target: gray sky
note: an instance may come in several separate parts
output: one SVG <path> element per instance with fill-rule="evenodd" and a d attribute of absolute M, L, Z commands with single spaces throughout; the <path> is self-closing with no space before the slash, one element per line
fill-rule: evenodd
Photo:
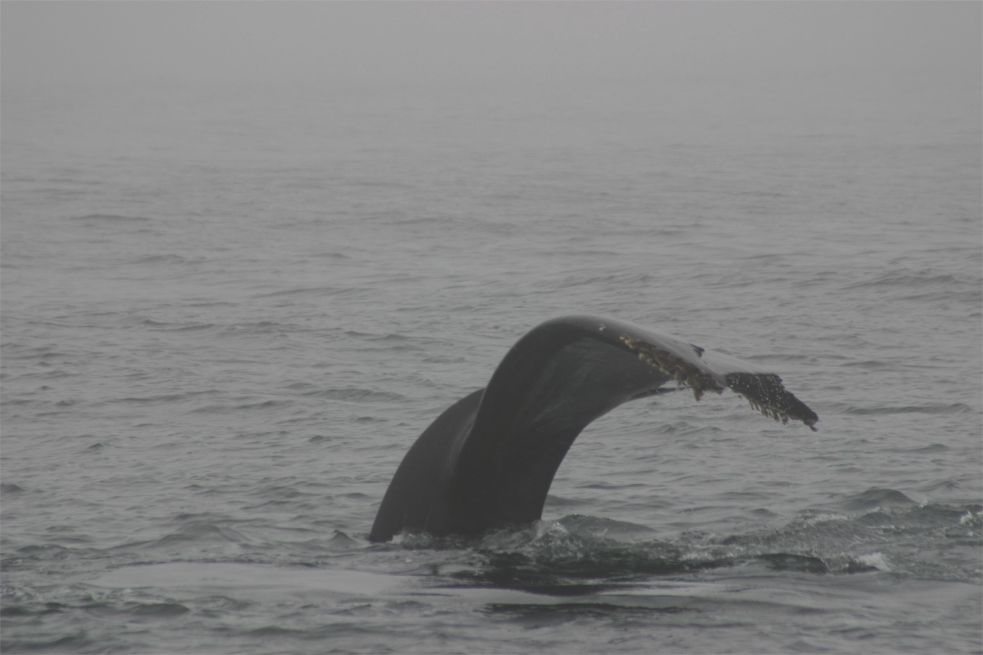
<path fill-rule="evenodd" d="M 378 80 L 508 80 L 633 78 L 651 75 L 763 75 L 798 70 L 805 74 L 858 75 L 866 79 L 919 73 L 978 88 L 981 68 L 981 3 L 576 3 L 408 3 L 163 2 L 2 2 L 2 8 L 2 69 L 4 85 L 61 86 L 171 82 L 181 84 L 262 83 L 319 84 L 342 78 Z"/>

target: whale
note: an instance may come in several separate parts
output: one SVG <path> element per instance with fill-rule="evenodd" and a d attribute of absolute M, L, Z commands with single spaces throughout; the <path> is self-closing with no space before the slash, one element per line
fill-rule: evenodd
<path fill-rule="evenodd" d="M 490 530 L 540 521 L 550 485 L 569 448 L 588 424 L 626 402 L 678 389 L 690 389 L 697 401 L 708 392 L 721 393 L 728 389 L 744 397 L 753 409 L 780 422 L 800 421 L 815 432 L 818 415 L 783 386 L 780 376 L 737 359 L 623 321 L 595 316 L 579 315 L 551 319 L 533 328 L 514 344 L 496 368 L 486 386 L 468 394 L 448 407 L 423 431 L 404 456 L 383 497 L 368 537 L 371 542 L 387 542 L 400 533 L 424 532 L 436 536 L 474 537 Z"/>

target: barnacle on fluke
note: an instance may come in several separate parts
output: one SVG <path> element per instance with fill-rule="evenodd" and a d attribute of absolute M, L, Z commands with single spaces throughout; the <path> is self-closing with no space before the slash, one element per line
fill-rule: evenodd
<path fill-rule="evenodd" d="M 642 341 L 623 334 L 619 339 L 631 350 L 637 353 L 638 359 L 668 376 L 679 385 L 692 389 L 696 400 L 700 400 L 704 392 L 708 390 L 720 393 L 724 387 L 720 385 L 714 377 L 706 372 L 695 367 L 668 350 L 659 348 L 656 344 Z M 693 346 L 698 357 L 702 355 L 703 350 Z"/>
<path fill-rule="evenodd" d="M 784 387 L 775 373 L 755 371 L 750 365 L 627 323 L 587 316 L 575 316 L 549 320 L 527 333 L 507 353 L 484 389 L 476 390 L 447 408 L 420 436 L 403 459 L 385 495 L 370 534 L 372 541 L 388 540 L 400 530 L 420 530 L 438 534 L 476 534 L 491 528 L 539 520 L 553 476 L 576 437 L 590 422 L 627 401 L 659 393 L 668 381 L 690 388 L 698 401 L 707 390 L 720 393 L 728 387 L 746 398 L 760 413 L 784 422 L 795 418 L 813 429 L 819 417 Z"/>
<path fill-rule="evenodd" d="M 800 420 L 815 431 L 815 424 L 818 420 L 818 416 L 790 392 L 785 389 L 779 376 L 775 374 L 740 372 L 733 372 L 725 374 L 725 380 L 728 387 L 746 398 L 752 407 L 765 415 L 786 424 L 790 418 Z"/>
<path fill-rule="evenodd" d="M 781 378 L 777 374 L 748 371 L 719 371 L 695 364 L 689 357 L 684 357 L 670 348 L 662 347 L 655 341 L 644 341 L 628 335 L 622 335 L 618 338 L 628 349 L 636 353 L 639 360 L 668 376 L 678 384 L 692 389 L 696 400 L 700 400 L 706 391 L 722 392 L 726 387 L 747 398 L 752 407 L 765 415 L 786 424 L 790 418 L 798 419 L 814 430 L 819 417 L 783 386 Z M 702 359 L 705 349 L 686 343 L 698 359 Z M 731 360 L 731 365 L 736 364 L 736 360 Z"/>

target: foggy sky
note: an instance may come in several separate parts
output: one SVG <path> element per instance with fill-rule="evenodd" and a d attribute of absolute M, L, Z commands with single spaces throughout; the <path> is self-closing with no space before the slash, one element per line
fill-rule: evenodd
<path fill-rule="evenodd" d="M 197 2 L 183 3 L 2 2 L 2 76 L 5 90 L 21 86 L 58 88 L 79 85 L 276 83 L 319 84 L 340 79 L 450 81 L 634 79 L 652 75 L 767 75 L 797 70 L 803 73 L 860 77 L 866 84 L 896 76 L 920 74 L 978 96 L 981 65 L 981 3 L 951 3 L 574 3 L 368 3 Z"/>

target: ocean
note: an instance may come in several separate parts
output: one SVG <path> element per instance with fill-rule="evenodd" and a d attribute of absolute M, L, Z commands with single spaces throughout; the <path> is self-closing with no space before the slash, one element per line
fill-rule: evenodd
<path fill-rule="evenodd" d="M 521 76 L 482 83 L 424 78 L 376 85 L 359 79 L 279 83 L 5 86 L 2 121 L 2 526 L 1 645 L 5 653 L 983 653 L 983 258 L 979 78 L 970 104 L 938 100 L 946 81 L 913 71 L 871 87 L 869 76 L 679 76 L 640 86 L 636 77 L 570 78 L 542 85 Z M 377 545 L 366 538 L 383 494 L 405 451 L 444 407 L 485 384 L 512 343 L 546 319 L 582 312 L 626 320 L 771 369 L 820 416 L 818 432 L 765 419 L 736 394 L 666 394 L 627 403 L 590 425 L 572 447 L 552 484 L 542 521 L 468 539 L 411 534 Z"/>

